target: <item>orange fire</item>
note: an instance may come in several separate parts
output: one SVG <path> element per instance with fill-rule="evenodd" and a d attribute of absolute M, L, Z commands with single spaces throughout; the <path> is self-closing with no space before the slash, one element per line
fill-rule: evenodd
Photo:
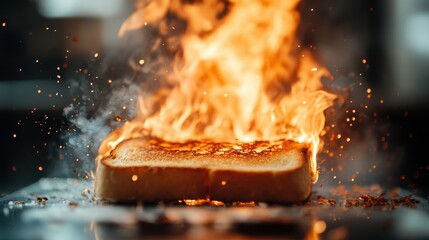
<path fill-rule="evenodd" d="M 123 140 L 148 134 L 174 142 L 185 142 L 191 140 L 222 142 L 252 142 L 258 140 L 270 141 L 281 139 L 288 139 L 312 144 L 312 156 L 313 181 L 317 181 L 316 155 L 322 144 L 319 137 L 325 122 L 324 110 L 331 106 L 336 96 L 323 90 L 321 77 L 331 77 L 328 71 L 315 60 L 309 51 L 301 48 L 296 37 L 300 18 L 296 8 L 299 0 L 231 0 L 225 1 L 213 0 L 191 1 L 167 0 L 139 0 L 137 4 L 137 9 L 124 23 L 119 32 L 120 37 L 128 31 L 138 29 L 147 25 L 156 27 L 165 24 L 167 17 L 173 15 L 186 23 L 186 31 L 180 39 L 180 48 L 175 57 L 174 72 L 164 73 L 165 79 L 172 87 L 159 89 L 153 96 L 140 95 L 138 116 L 110 134 L 104 141 L 99 150 L 99 158 L 107 153 Z"/>

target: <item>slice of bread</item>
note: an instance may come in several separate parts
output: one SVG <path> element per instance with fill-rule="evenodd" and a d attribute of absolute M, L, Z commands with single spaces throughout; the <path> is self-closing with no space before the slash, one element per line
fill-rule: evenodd
<path fill-rule="evenodd" d="M 289 141 L 242 143 L 212 143 L 202 142 L 172 143 L 153 138 L 136 138 L 122 142 L 106 157 L 97 162 L 95 192 L 96 198 L 117 201 L 174 201 L 186 199 L 208 199 L 227 202 L 242 201 L 254 201 L 288 203 L 294 203 L 304 201 L 310 196 L 312 183 L 310 169 L 310 153 L 308 145 Z"/>

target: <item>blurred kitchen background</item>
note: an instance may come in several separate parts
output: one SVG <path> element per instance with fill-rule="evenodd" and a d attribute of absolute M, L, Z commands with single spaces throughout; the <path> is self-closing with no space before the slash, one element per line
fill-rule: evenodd
<path fill-rule="evenodd" d="M 353 183 L 368 184 L 377 183 L 428 192 L 429 166 L 426 149 L 429 133 L 429 80 L 429 0 L 302 0 L 300 7 L 302 18 L 299 34 L 304 45 L 313 47 L 318 58 L 333 74 L 338 89 L 346 88 L 352 100 L 345 103 L 347 110 L 362 109 L 359 123 L 343 133 L 368 132 L 365 136 L 361 136 L 359 148 L 349 147 L 350 151 L 333 160 L 326 156 L 321 155 L 321 183 Z M 57 172 L 65 172 L 57 166 L 69 168 L 72 177 L 86 177 L 73 169 L 78 161 L 93 161 L 91 154 L 87 155 L 88 159 L 75 158 L 61 154 L 67 144 L 63 138 L 65 132 L 70 131 L 69 119 L 64 116 L 64 108 L 83 102 L 92 102 L 77 93 L 76 88 L 101 89 L 132 71 L 127 62 L 133 45 L 118 37 L 117 33 L 122 23 L 133 10 L 134 0 L 15 0 L 2 2 L 0 9 L 0 119 L 0 194 L 4 195 L 36 181 L 42 177 L 53 176 Z M 353 155 L 367 151 L 371 154 Z M 90 151 L 96 151 L 92 145 Z"/>

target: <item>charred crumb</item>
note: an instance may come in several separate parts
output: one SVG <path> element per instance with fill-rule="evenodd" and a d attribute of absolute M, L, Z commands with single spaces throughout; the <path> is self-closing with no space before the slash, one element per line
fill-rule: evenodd
<path fill-rule="evenodd" d="M 336 204 L 336 200 L 334 199 L 330 199 L 319 195 L 318 197 L 317 195 L 317 198 L 316 203 L 320 205 L 335 206 Z"/>
<path fill-rule="evenodd" d="M 86 188 L 84 188 L 81 193 L 81 196 L 84 198 L 91 199 L 92 197 L 92 191 L 90 189 Z"/>
<path fill-rule="evenodd" d="M 37 196 L 36 199 L 36 203 L 38 204 L 42 204 L 42 205 L 46 204 L 46 203 L 48 200 L 48 198 L 44 196 Z"/>
<path fill-rule="evenodd" d="M 360 198 L 354 199 L 347 199 L 344 205 L 346 207 L 350 207 L 354 206 L 358 207 L 359 206 L 366 207 L 381 206 L 385 206 L 389 204 L 389 201 L 385 198 L 383 196 L 363 195 L 362 195 L 358 197 Z"/>
<path fill-rule="evenodd" d="M 393 206 L 397 206 L 401 205 L 409 207 L 415 208 L 418 203 L 420 203 L 419 201 L 413 198 L 412 197 L 411 193 L 410 195 L 405 196 L 398 199 L 393 199 L 392 202 Z"/>
<path fill-rule="evenodd" d="M 79 203 L 75 202 L 69 202 L 68 205 L 70 207 L 75 207 L 79 206 Z"/>
<path fill-rule="evenodd" d="M 330 189 L 330 193 L 336 196 L 340 197 L 344 199 L 344 207 L 348 208 L 353 207 L 362 207 L 366 208 L 375 207 L 379 207 L 385 210 L 392 210 L 399 206 L 414 207 L 420 202 L 413 198 L 411 194 L 406 196 L 401 197 L 400 193 L 402 189 L 398 188 L 393 188 L 387 191 L 385 191 L 379 184 L 373 184 L 375 185 L 365 186 L 353 185 L 351 190 L 344 185 L 339 185 L 338 187 Z"/>
<path fill-rule="evenodd" d="M 304 206 L 334 206 L 338 203 L 337 202 L 335 199 L 329 198 L 324 197 L 324 196 L 319 195 L 315 198 L 317 199 L 312 199 L 308 201 L 303 203 Z"/>
<path fill-rule="evenodd" d="M 381 206 L 383 207 L 387 207 L 392 210 L 399 206 L 402 206 L 411 207 L 415 208 L 416 206 L 419 201 L 413 198 L 412 195 L 408 195 L 403 197 L 398 198 L 388 199 L 383 196 L 366 195 L 362 195 L 357 198 L 353 199 L 348 199 L 346 200 L 344 205 L 346 208 L 355 207 L 363 207 L 365 208 Z"/>

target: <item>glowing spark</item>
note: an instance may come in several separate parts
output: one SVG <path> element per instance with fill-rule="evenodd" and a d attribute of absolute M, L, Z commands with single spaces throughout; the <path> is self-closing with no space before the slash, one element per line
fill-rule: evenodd
<path fill-rule="evenodd" d="M 131 179 L 133 180 L 131 181 L 135 181 L 134 182 L 138 180 L 138 176 L 134 174 Z"/>
<path fill-rule="evenodd" d="M 327 226 L 325 222 L 321 220 L 314 223 L 314 231 L 318 234 L 319 234 L 323 233 L 326 229 Z"/>

